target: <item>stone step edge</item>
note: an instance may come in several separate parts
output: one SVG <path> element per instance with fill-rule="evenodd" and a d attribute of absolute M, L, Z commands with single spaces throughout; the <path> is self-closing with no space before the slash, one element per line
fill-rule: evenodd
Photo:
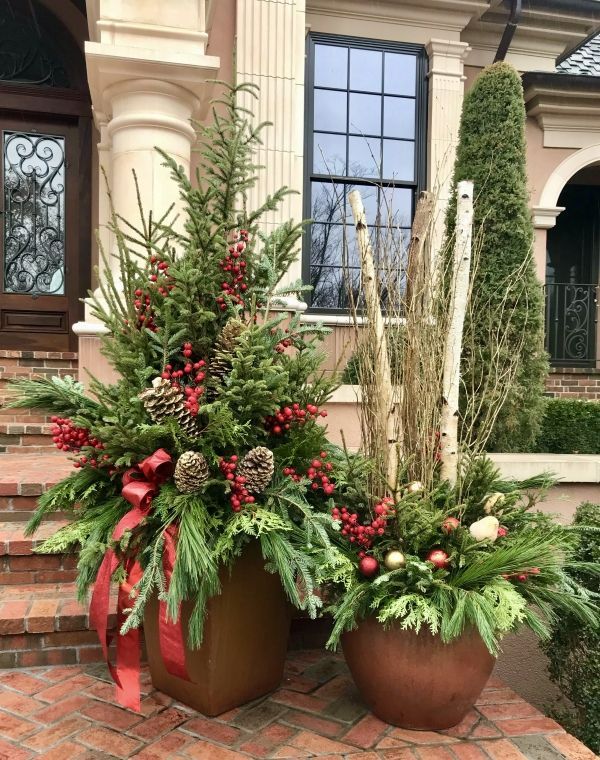
<path fill-rule="evenodd" d="M 35 555 L 34 550 L 40 546 L 44 541 L 69 522 L 65 520 L 49 520 L 42 524 L 33 536 L 25 536 L 25 526 L 18 522 L 14 521 L 0 522 L 0 556 L 18 556 Z M 36 555 L 34 556 L 53 556 L 55 555 Z"/>
<path fill-rule="evenodd" d="M 35 589 L 40 589 L 39 593 L 45 595 L 44 589 L 48 587 L 61 588 L 72 588 L 72 596 L 57 593 L 46 598 L 21 599 L 10 598 L 11 594 L 19 596 L 19 588 L 25 589 L 29 586 L 4 588 L 4 593 L 8 598 L 0 602 L 0 637 L 45 633 L 85 631 L 89 630 L 89 608 L 76 601 L 74 584 L 37 584 Z M 108 626 L 112 629 L 116 624 L 116 613 L 109 614 Z M 110 608 L 114 609 L 117 601 L 112 599 Z"/>

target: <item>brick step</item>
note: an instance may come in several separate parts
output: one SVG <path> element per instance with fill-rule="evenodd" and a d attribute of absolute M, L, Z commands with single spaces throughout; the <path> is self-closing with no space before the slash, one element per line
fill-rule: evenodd
<path fill-rule="evenodd" d="M 41 545 L 43 541 L 66 523 L 62 521 L 49 521 L 42 524 L 33 537 L 24 536 L 24 522 L 10 522 L 0 523 L 0 585 L 17 585 L 39 583 L 73 582 L 76 577 L 77 556 L 73 554 L 35 554 L 34 550 Z"/>
<path fill-rule="evenodd" d="M 52 439 L 51 432 L 52 425 L 45 423 L 34 424 L 20 423 L 6 423 L 0 422 L 0 452 L 7 453 L 20 453 L 25 454 L 44 453 L 55 449 Z"/>
<path fill-rule="evenodd" d="M 0 453 L 0 522 L 29 520 L 35 510 L 37 499 L 48 487 L 55 484 L 72 472 L 72 463 L 63 452 L 54 450 L 36 454 Z M 51 520 L 62 519 L 64 515 L 56 513 L 48 517 Z"/>
<path fill-rule="evenodd" d="M 0 587 L 0 668 L 8 668 L 38 665 L 67 664 L 97 662 L 102 660 L 102 654 L 95 631 L 89 631 L 89 616 L 87 606 L 80 605 L 76 600 L 75 583 L 37 583 Z M 111 628 L 116 625 L 116 616 L 112 614 L 108 623 Z"/>

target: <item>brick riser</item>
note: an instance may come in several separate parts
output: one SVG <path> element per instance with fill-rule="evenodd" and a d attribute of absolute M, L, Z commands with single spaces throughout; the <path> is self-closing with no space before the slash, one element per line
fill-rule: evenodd
<path fill-rule="evenodd" d="M 39 376 L 49 377 L 70 375 L 76 377 L 78 373 L 78 361 L 77 354 L 70 352 L 14 351 L 0 350 L 0 452 L 15 453 L 26 449 L 25 453 L 42 453 L 52 447 L 50 435 L 50 418 L 37 410 L 19 409 L 5 409 L 1 406 L 9 398 L 8 387 L 9 383 L 14 380 Z M 19 429 L 28 426 L 25 430 Z"/>
<path fill-rule="evenodd" d="M 595 400 L 600 400 L 600 368 L 570 367 L 552 367 L 546 381 L 546 394 L 555 398 L 561 398 Z"/>
<path fill-rule="evenodd" d="M 96 633 L 89 630 L 89 616 L 87 606 L 80 605 L 76 600 L 75 585 L 71 583 L 51 584 L 41 584 L 4 587 L 0 591 L 0 668 L 10 668 L 41 665 L 100 662 L 103 658 Z M 109 627 L 114 628 L 116 621 L 115 614 L 109 617 Z"/>

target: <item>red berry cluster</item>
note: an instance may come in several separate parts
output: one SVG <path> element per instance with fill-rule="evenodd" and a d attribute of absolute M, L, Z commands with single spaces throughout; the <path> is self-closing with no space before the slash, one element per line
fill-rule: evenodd
<path fill-rule="evenodd" d="M 245 250 L 248 242 L 248 233 L 245 229 L 239 231 L 238 239 L 229 246 L 228 254 L 219 264 L 220 268 L 226 273 L 227 279 L 223 281 L 221 287 L 224 294 L 217 297 L 216 301 L 220 309 L 224 312 L 227 308 L 227 303 L 226 296 L 235 304 L 243 307 L 245 303 L 242 294 L 246 291 L 248 286 L 245 281 L 247 264 L 243 256 Z"/>
<path fill-rule="evenodd" d="M 540 573 L 540 569 L 538 567 L 534 567 L 529 570 L 511 574 L 503 573 L 502 576 L 505 580 L 516 580 L 520 582 L 526 582 L 530 575 L 537 575 Z"/>
<path fill-rule="evenodd" d="M 172 364 L 167 364 L 161 373 L 161 377 L 171 381 L 172 386 L 180 389 L 186 397 L 185 405 L 193 416 L 198 415 L 200 399 L 204 393 L 205 389 L 202 384 L 206 376 L 205 367 L 207 363 L 203 360 L 192 362 L 193 352 L 193 345 L 189 342 L 183 343 L 182 353 L 184 358 L 183 367 L 179 369 L 175 369 Z"/>
<path fill-rule="evenodd" d="M 238 458 L 235 454 L 228 458 L 222 457 L 219 463 L 220 470 L 231 484 L 231 491 L 230 502 L 234 512 L 240 512 L 244 505 L 254 503 L 255 499 L 245 487 L 246 478 L 240 475 L 234 475 L 237 468 Z"/>
<path fill-rule="evenodd" d="M 275 351 L 279 353 L 284 353 L 285 349 L 293 345 L 294 334 L 289 333 L 291 332 L 287 328 L 283 331 L 286 336 L 279 341 L 275 346 Z M 275 327 L 271 331 L 271 335 L 276 335 L 278 331 Z"/>
<path fill-rule="evenodd" d="M 145 290 L 138 288 L 135 292 L 134 306 L 136 314 L 136 326 L 140 329 L 145 327 L 155 332 L 158 330 L 154 320 L 154 312 L 151 303 L 151 294 L 153 289 L 161 296 L 166 297 L 175 286 L 172 279 L 168 274 L 168 270 L 169 266 L 167 262 L 160 260 L 156 255 L 150 256 L 151 271 L 150 278 L 150 289 Z"/>
<path fill-rule="evenodd" d="M 302 409 L 298 403 L 294 403 L 291 407 L 285 407 L 272 416 L 268 416 L 265 420 L 265 429 L 273 435 L 280 435 L 289 430 L 292 423 L 296 423 L 301 425 L 310 420 L 315 419 L 320 416 L 327 417 L 327 410 L 320 410 L 316 405 L 308 404 Z"/>
<path fill-rule="evenodd" d="M 374 511 L 377 516 L 371 522 L 359 523 L 359 515 L 355 513 L 350 513 L 346 507 L 335 507 L 332 511 L 333 519 L 342 522 L 341 535 L 348 537 L 350 542 L 358 544 L 363 550 L 371 548 L 374 537 L 384 535 L 388 517 L 394 514 L 393 506 L 394 502 L 390 497 L 386 497 L 374 506 Z M 358 554 L 361 558 L 365 556 L 365 552 L 361 550 Z"/>
<path fill-rule="evenodd" d="M 330 481 L 330 477 L 333 466 L 330 462 L 323 461 L 328 457 L 327 451 L 320 451 L 320 459 L 313 459 L 306 472 L 305 476 L 299 475 L 293 467 L 284 467 L 283 474 L 291 477 L 294 481 L 299 482 L 305 477 L 312 481 L 311 486 L 311 490 L 316 491 L 322 489 L 326 495 L 333 495 L 335 488 L 334 484 Z"/>
<path fill-rule="evenodd" d="M 87 464 L 93 467 L 106 466 L 109 461 L 110 457 L 102 452 L 105 446 L 94 437 L 90 437 L 89 429 L 76 427 L 70 419 L 52 416 L 50 420 L 53 424 L 51 429 L 52 439 L 58 449 L 67 452 L 79 452 L 84 448 L 92 449 L 89 457 L 84 455 L 74 460 L 74 467 L 80 467 Z"/>

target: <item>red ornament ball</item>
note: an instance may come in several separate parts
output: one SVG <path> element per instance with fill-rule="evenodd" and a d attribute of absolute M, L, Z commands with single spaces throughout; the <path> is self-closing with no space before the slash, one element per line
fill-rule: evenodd
<path fill-rule="evenodd" d="M 379 570 L 379 563 L 374 557 L 370 556 L 365 556 L 360 560 L 359 565 L 359 570 L 362 575 L 367 578 L 370 578 L 376 575 Z"/>
<path fill-rule="evenodd" d="M 438 569 L 444 569 L 448 564 L 448 554 L 444 551 L 440 549 L 432 549 L 428 554 L 425 559 L 430 562 Z"/>
<path fill-rule="evenodd" d="M 446 535 L 452 532 L 460 526 L 460 522 L 456 517 L 449 516 L 443 521 L 442 526 L 442 530 Z"/>

